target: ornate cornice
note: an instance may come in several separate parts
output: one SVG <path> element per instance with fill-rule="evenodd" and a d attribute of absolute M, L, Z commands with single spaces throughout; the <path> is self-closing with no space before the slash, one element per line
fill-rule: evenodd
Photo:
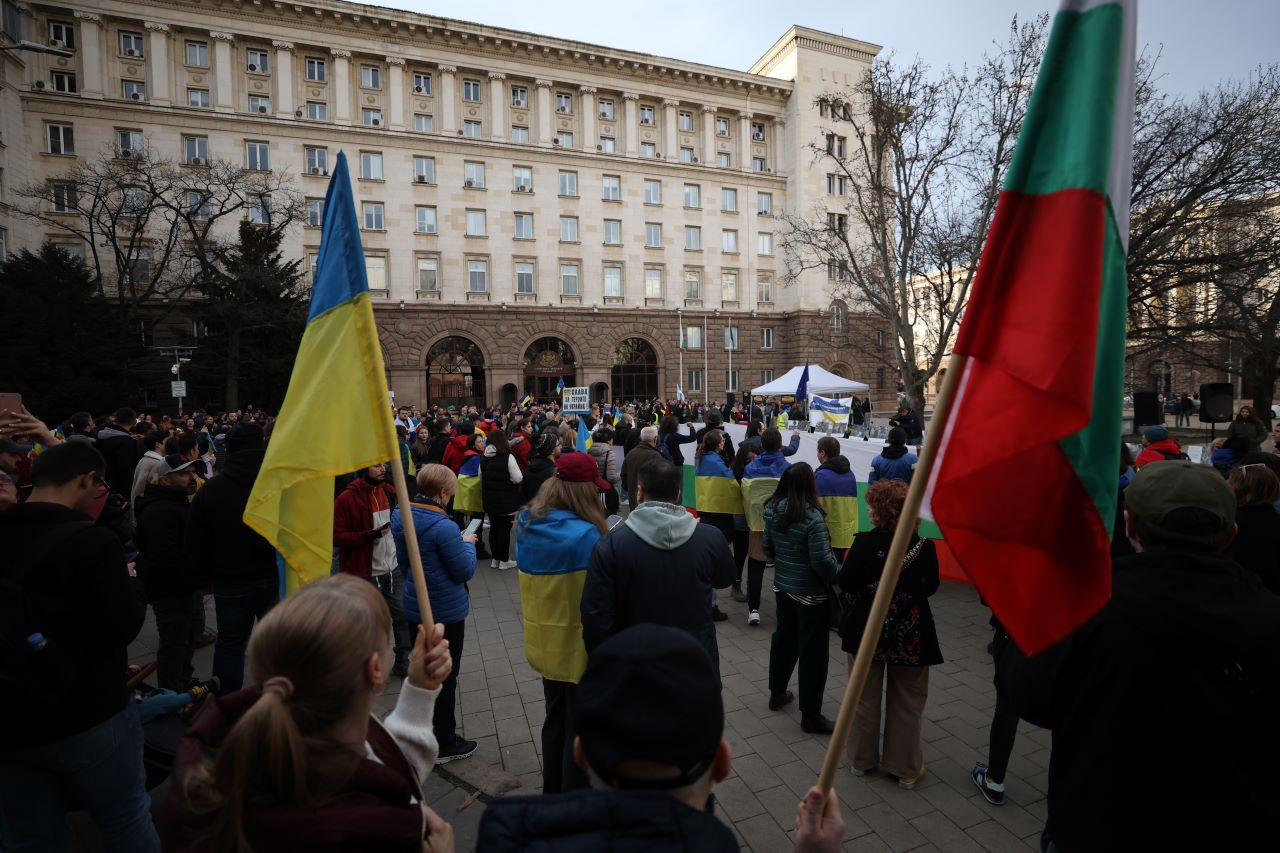
<path fill-rule="evenodd" d="M 554 86 L 554 82 L 550 80 L 546 79 L 535 79 L 535 86 L 539 88 L 550 88 Z"/>
<path fill-rule="evenodd" d="M 667 98 L 662 98 L 662 104 L 664 108 L 675 108 L 679 107 L 681 103 L 679 99 Z"/>
<path fill-rule="evenodd" d="M 277 40 L 273 40 L 272 44 L 275 49 L 292 52 L 295 48 L 294 44 L 291 42 Z"/>
<path fill-rule="evenodd" d="M 636 93 L 624 92 L 621 97 L 625 101 L 630 101 L 634 102 L 640 100 L 640 95 Z"/>
<path fill-rule="evenodd" d="M 718 108 L 714 106 L 707 105 L 703 105 L 700 109 L 701 114 L 714 113 L 718 112 Z"/>
<path fill-rule="evenodd" d="M 78 20 L 101 25 L 102 19 L 100 15 L 88 12 L 76 11 L 73 16 Z"/>
<path fill-rule="evenodd" d="M 170 28 L 167 24 L 152 22 L 145 22 L 144 25 L 145 29 L 156 32 L 165 33 L 170 32 Z"/>
<path fill-rule="evenodd" d="M 383 59 L 389 66 L 398 67 L 404 67 L 406 64 L 406 59 L 402 57 L 391 56 L 387 56 Z"/>
<path fill-rule="evenodd" d="M 597 93 L 597 87 L 593 86 L 585 85 L 580 85 L 578 88 L 579 93 L 586 95 L 593 95 Z"/>
<path fill-rule="evenodd" d="M 487 77 L 492 81 L 505 81 L 506 77 L 505 73 L 493 71 L 489 71 Z"/>
<path fill-rule="evenodd" d="M 449 74 L 453 74 L 457 73 L 457 67 L 454 65 L 442 64 L 438 64 L 438 70 L 442 73 Z"/>
<path fill-rule="evenodd" d="M 219 31 L 210 31 L 209 35 L 211 39 L 233 43 L 235 40 L 235 36 L 231 33 Z"/>
<path fill-rule="evenodd" d="M 352 59 L 352 51 L 345 49 L 335 48 L 331 48 L 330 51 L 331 56 L 341 59 Z"/>

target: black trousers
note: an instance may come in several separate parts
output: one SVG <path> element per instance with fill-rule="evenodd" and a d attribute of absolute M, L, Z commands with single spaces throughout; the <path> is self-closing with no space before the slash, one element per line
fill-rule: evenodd
<path fill-rule="evenodd" d="M 1019 717 L 1009 706 L 1008 701 L 1003 701 L 999 691 L 997 691 L 997 698 L 990 729 L 988 760 L 988 780 L 997 783 L 1003 783 L 1007 770 L 1009 759 L 1016 739 Z M 1001 654 L 1011 641 L 1007 633 L 997 628 L 992 644 L 993 660 L 997 662 Z"/>
<path fill-rule="evenodd" d="M 748 558 L 747 563 L 748 584 L 747 597 L 749 610 L 760 610 L 762 585 L 765 567 L 765 561 Z"/>
<path fill-rule="evenodd" d="M 490 525 L 489 534 L 489 549 L 493 558 L 502 561 L 510 560 L 510 551 L 511 533 L 514 520 L 514 515 L 503 515 L 489 514 Z"/>
<path fill-rule="evenodd" d="M 451 673 L 442 685 L 434 707 L 433 720 L 433 730 L 441 748 L 451 745 L 459 738 L 456 732 L 457 724 L 456 710 L 460 667 L 463 651 L 465 635 L 465 619 L 451 623 L 446 623 L 444 627 L 444 638 L 449 642 L 452 665 Z M 412 635 L 416 638 L 418 623 L 413 623 Z"/>
<path fill-rule="evenodd" d="M 777 611 L 777 626 L 771 639 L 768 680 L 771 693 L 784 693 L 798 662 L 799 709 L 804 714 L 820 714 L 828 671 L 829 656 L 828 637 L 829 611 L 827 603 L 806 605 L 797 602 L 783 591 L 776 593 Z"/>
<path fill-rule="evenodd" d="M 746 564 L 749 547 L 749 531 L 735 529 L 733 534 L 732 545 L 733 557 L 737 573 L 737 582 L 741 582 L 743 571 Z"/>
<path fill-rule="evenodd" d="M 541 734 L 544 786 L 544 794 L 553 794 L 590 787 L 585 772 L 574 762 L 573 747 L 576 732 L 576 720 L 574 710 L 574 701 L 577 684 L 543 679 L 545 706 L 545 718 Z"/>
<path fill-rule="evenodd" d="M 202 630 L 196 616 L 196 606 L 203 601 L 199 592 L 194 590 L 182 595 L 157 599 L 152 602 L 159 642 L 156 654 L 157 666 L 157 682 L 160 687 L 179 693 L 185 691 L 193 675 L 192 661 L 196 643 Z"/>

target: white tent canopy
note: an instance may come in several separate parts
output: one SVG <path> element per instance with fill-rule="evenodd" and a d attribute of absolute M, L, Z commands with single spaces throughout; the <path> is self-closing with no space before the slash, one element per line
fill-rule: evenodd
<path fill-rule="evenodd" d="M 838 376 L 814 364 L 809 364 L 809 374 L 808 393 L 826 397 L 869 391 L 869 385 Z M 752 396 L 779 396 L 796 394 L 804 368 L 802 364 L 793 368 L 781 377 L 751 390 Z"/>

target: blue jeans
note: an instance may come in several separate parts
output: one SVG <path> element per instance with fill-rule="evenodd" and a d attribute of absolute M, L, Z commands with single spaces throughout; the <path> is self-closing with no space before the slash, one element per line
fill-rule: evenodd
<path fill-rule="evenodd" d="M 150 798 L 146 790 L 143 762 L 143 732 L 136 708 L 131 704 L 113 716 L 91 728 L 55 742 L 0 753 L 0 848 L 9 851 L 67 851 L 70 837 L 66 816 L 69 809 L 86 809 L 101 832 L 105 850 L 112 853 L 159 853 L 161 847 L 150 816 Z"/>
<path fill-rule="evenodd" d="M 243 684 L 245 651 L 254 624 L 279 600 L 279 582 L 275 578 L 254 581 L 214 582 L 213 587 L 218 626 L 218 634 L 214 649 L 213 674 L 220 679 L 219 693 L 224 694 L 240 689 Z"/>

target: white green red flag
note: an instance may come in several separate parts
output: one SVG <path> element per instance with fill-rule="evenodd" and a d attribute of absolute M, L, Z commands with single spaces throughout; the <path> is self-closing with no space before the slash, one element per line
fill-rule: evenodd
<path fill-rule="evenodd" d="M 1063 0 L 1054 18 L 1045 55 L 981 258 L 954 352 L 966 358 L 926 499 L 950 549 L 1016 642 L 1026 653 L 1038 652 L 1068 635 L 1107 602 L 1111 590 L 1110 537 L 1117 499 L 1126 322 L 1126 261 L 1132 154 L 1136 0 Z"/>

